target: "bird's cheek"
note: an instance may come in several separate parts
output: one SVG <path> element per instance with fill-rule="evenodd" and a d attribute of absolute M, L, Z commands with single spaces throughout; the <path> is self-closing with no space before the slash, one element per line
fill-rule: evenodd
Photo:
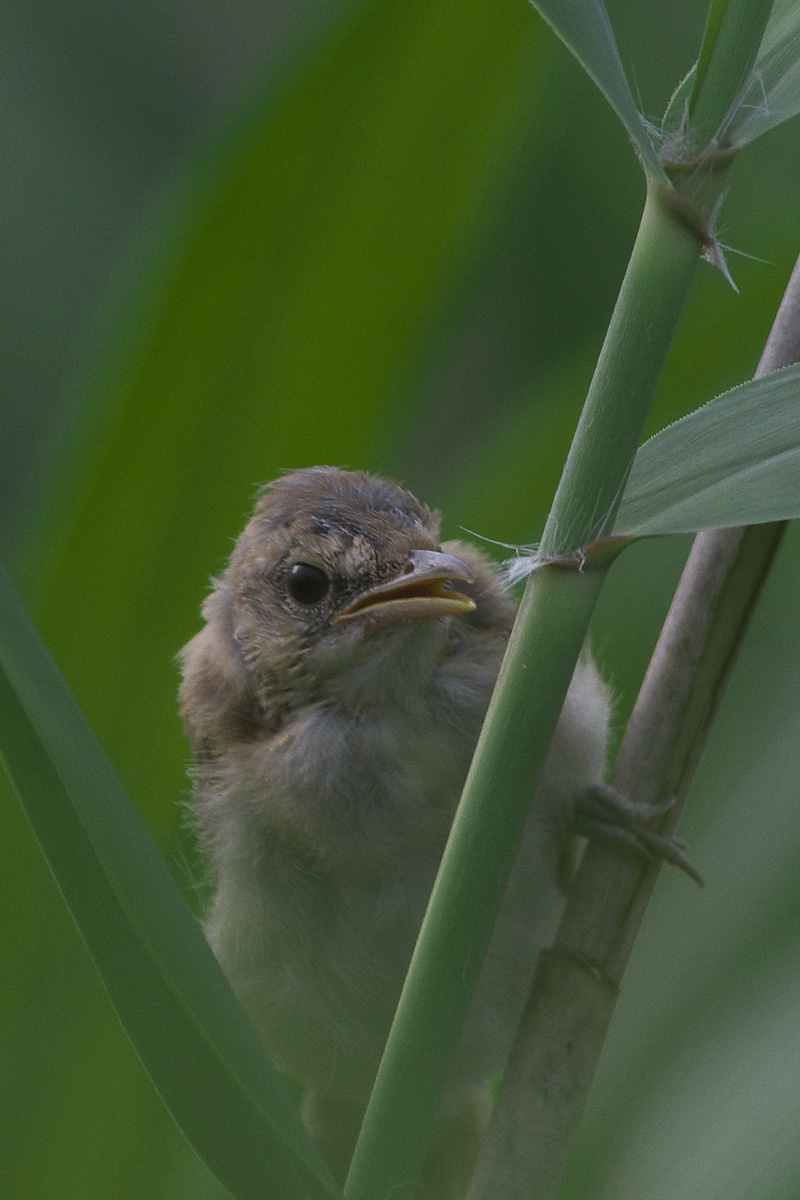
<path fill-rule="evenodd" d="M 330 628 L 309 647 L 309 655 L 319 667 L 322 672 L 326 674 L 343 670 L 363 654 L 365 643 L 365 631 L 360 622 L 345 627 Z"/>

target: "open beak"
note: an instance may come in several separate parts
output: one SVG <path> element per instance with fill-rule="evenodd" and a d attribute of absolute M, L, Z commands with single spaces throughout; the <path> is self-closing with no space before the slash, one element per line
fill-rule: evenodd
<path fill-rule="evenodd" d="M 473 577 L 465 563 L 459 559 L 437 551 L 418 550 L 412 552 L 401 574 L 395 578 L 364 590 L 334 616 L 334 623 L 346 622 L 360 618 L 368 618 L 371 624 L 418 618 L 428 618 L 464 614 L 475 610 L 477 604 L 469 597 L 445 586 L 455 580 L 471 582 Z"/>

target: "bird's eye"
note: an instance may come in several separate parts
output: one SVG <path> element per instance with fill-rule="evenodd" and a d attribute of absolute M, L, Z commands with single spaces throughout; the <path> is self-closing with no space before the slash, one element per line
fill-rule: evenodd
<path fill-rule="evenodd" d="M 299 603 L 306 605 L 314 605 L 321 601 L 329 591 L 330 583 L 328 577 L 323 570 L 318 567 L 304 563 L 296 563 L 290 569 L 288 576 L 288 589 L 291 596 Z"/>

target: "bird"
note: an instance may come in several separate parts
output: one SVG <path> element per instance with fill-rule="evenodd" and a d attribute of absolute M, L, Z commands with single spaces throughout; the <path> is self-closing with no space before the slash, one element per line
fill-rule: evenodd
<path fill-rule="evenodd" d="M 273 1060 L 304 1086 L 303 1118 L 338 1180 L 343 1180 L 514 619 L 516 604 L 497 565 L 469 542 L 440 540 L 440 517 L 397 483 L 363 472 L 320 466 L 287 472 L 261 491 L 251 517 L 202 607 L 204 626 L 181 651 L 180 709 L 192 754 L 191 817 L 214 890 L 204 928 L 212 949 Z M 575 669 L 452 1069 L 417 1196 L 421 1200 L 462 1200 L 490 1107 L 492 1082 L 501 1074 L 530 988 L 538 953 L 551 940 L 563 900 L 563 868 L 577 797 L 603 787 L 612 703 L 611 692 L 587 651 Z"/>

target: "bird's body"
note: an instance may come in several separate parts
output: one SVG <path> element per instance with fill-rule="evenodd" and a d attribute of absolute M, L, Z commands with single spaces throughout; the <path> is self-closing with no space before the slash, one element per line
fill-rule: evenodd
<path fill-rule="evenodd" d="M 495 570 L 476 549 L 459 543 L 438 544 L 438 520 L 406 491 L 366 475 L 318 467 L 286 476 L 265 493 L 204 609 L 207 625 L 184 650 L 183 716 L 194 751 L 194 814 L 216 889 L 206 929 L 218 959 L 272 1055 L 321 1098 L 317 1113 L 337 1107 L 357 1118 L 366 1103 L 513 620 L 514 609 Z M 588 657 L 576 670 L 452 1073 L 445 1111 L 456 1117 L 503 1067 L 540 950 L 558 914 L 558 865 L 574 799 L 604 776 L 609 704 L 606 689 Z"/>

